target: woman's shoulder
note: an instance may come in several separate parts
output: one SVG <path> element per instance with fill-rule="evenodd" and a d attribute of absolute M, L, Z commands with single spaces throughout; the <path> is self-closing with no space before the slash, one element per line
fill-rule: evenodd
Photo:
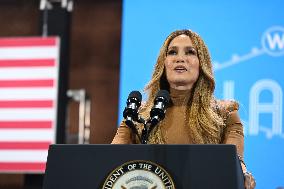
<path fill-rule="evenodd" d="M 220 99 L 214 99 L 213 104 L 213 108 L 216 110 L 219 115 L 225 119 L 226 119 L 231 112 L 239 110 L 239 103 L 235 100 L 232 99 L 228 100 Z"/>

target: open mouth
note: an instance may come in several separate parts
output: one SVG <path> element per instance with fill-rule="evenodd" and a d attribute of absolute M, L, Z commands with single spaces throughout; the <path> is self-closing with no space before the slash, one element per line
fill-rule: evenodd
<path fill-rule="evenodd" d="M 173 69 L 178 72 L 183 72 L 187 71 L 186 67 L 181 65 L 177 66 Z"/>

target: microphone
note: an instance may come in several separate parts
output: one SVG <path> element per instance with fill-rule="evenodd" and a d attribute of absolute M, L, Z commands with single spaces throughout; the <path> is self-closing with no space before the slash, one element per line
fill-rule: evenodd
<path fill-rule="evenodd" d="M 160 121 L 164 119 L 167 106 L 168 106 L 170 100 L 170 96 L 168 91 L 164 90 L 162 90 L 158 92 L 156 97 L 154 100 L 154 105 L 151 110 L 150 113 L 150 118 L 147 122 L 148 128 L 146 125 L 142 131 L 142 141 L 141 139 L 142 144 L 147 144 L 148 138 L 152 130 Z"/>
<path fill-rule="evenodd" d="M 138 121 L 138 109 L 141 105 L 142 96 L 140 92 L 138 91 L 132 91 L 129 95 L 127 101 L 127 105 L 124 110 L 123 112 L 123 116 L 126 120 L 125 122 L 127 126 L 131 127 L 132 129 L 134 126 L 133 121 Z"/>
<path fill-rule="evenodd" d="M 157 94 L 156 98 L 154 100 L 154 105 L 150 112 L 150 116 L 151 126 L 152 127 L 156 125 L 162 120 L 164 119 L 166 111 L 166 109 L 168 105 L 170 100 L 170 96 L 168 91 L 166 90 L 160 90 Z"/>

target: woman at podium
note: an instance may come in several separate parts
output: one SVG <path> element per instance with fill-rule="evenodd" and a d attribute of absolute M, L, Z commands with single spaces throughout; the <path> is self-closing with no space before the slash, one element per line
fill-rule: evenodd
<path fill-rule="evenodd" d="M 179 30 L 171 33 L 166 39 L 160 51 L 151 80 L 144 90 L 148 92 L 148 98 L 144 105 L 140 108 L 139 113 L 146 118 L 150 116 L 150 111 L 153 106 L 154 98 L 158 91 L 163 90 L 169 91 L 171 100 L 164 118 L 150 133 L 148 143 L 155 144 L 234 144 L 237 148 L 237 152 L 239 156 L 245 177 L 246 188 L 255 188 L 255 181 L 251 174 L 247 172 L 243 159 L 244 145 L 244 140 L 243 127 L 238 112 L 239 107 L 237 102 L 232 100 L 219 100 L 214 97 L 214 93 L 215 83 L 214 79 L 211 59 L 207 47 L 201 37 L 196 33 L 190 30 Z M 118 129 L 114 138 L 111 144 L 128 144 L 139 143 L 139 140 L 129 127 L 123 121 Z M 137 124 L 137 132 L 141 133 L 143 125 Z"/>

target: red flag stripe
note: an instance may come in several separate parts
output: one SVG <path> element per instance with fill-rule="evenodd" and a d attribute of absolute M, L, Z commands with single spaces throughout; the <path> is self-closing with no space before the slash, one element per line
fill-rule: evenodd
<path fill-rule="evenodd" d="M 0 121 L 0 129 L 36 129 L 43 129 L 52 128 L 52 121 Z"/>
<path fill-rule="evenodd" d="M 54 85 L 54 80 L 52 79 L 42 79 L 40 80 L 0 80 L 0 87 L 53 87 Z"/>
<path fill-rule="evenodd" d="M 0 60 L 0 67 L 54 67 L 55 65 L 55 60 L 53 59 L 28 59 L 26 60 Z"/>
<path fill-rule="evenodd" d="M 52 143 L 50 142 L 0 142 L 0 150 L 48 150 L 49 146 Z"/>
<path fill-rule="evenodd" d="M 56 38 L 32 38 L 26 37 L 28 38 L 1 38 L 0 43 L 0 47 L 18 47 L 23 46 L 21 47 L 28 46 L 55 46 L 56 42 Z"/>
<path fill-rule="evenodd" d="M 27 100 L 21 101 L 23 100 L 19 100 L 9 101 L 11 100 L 1 101 L 0 99 L 0 108 L 52 108 L 53 106 L 53 101 L 51 100 Z"/>
<path fill-rule="evenodd" d="M 45 170 L 46 164 L 45 162 L 31 163 L 20 162 L 18 163 L 4 162 L 0 162 L 0 171 L 39 171 L 44 172 Z"/>

